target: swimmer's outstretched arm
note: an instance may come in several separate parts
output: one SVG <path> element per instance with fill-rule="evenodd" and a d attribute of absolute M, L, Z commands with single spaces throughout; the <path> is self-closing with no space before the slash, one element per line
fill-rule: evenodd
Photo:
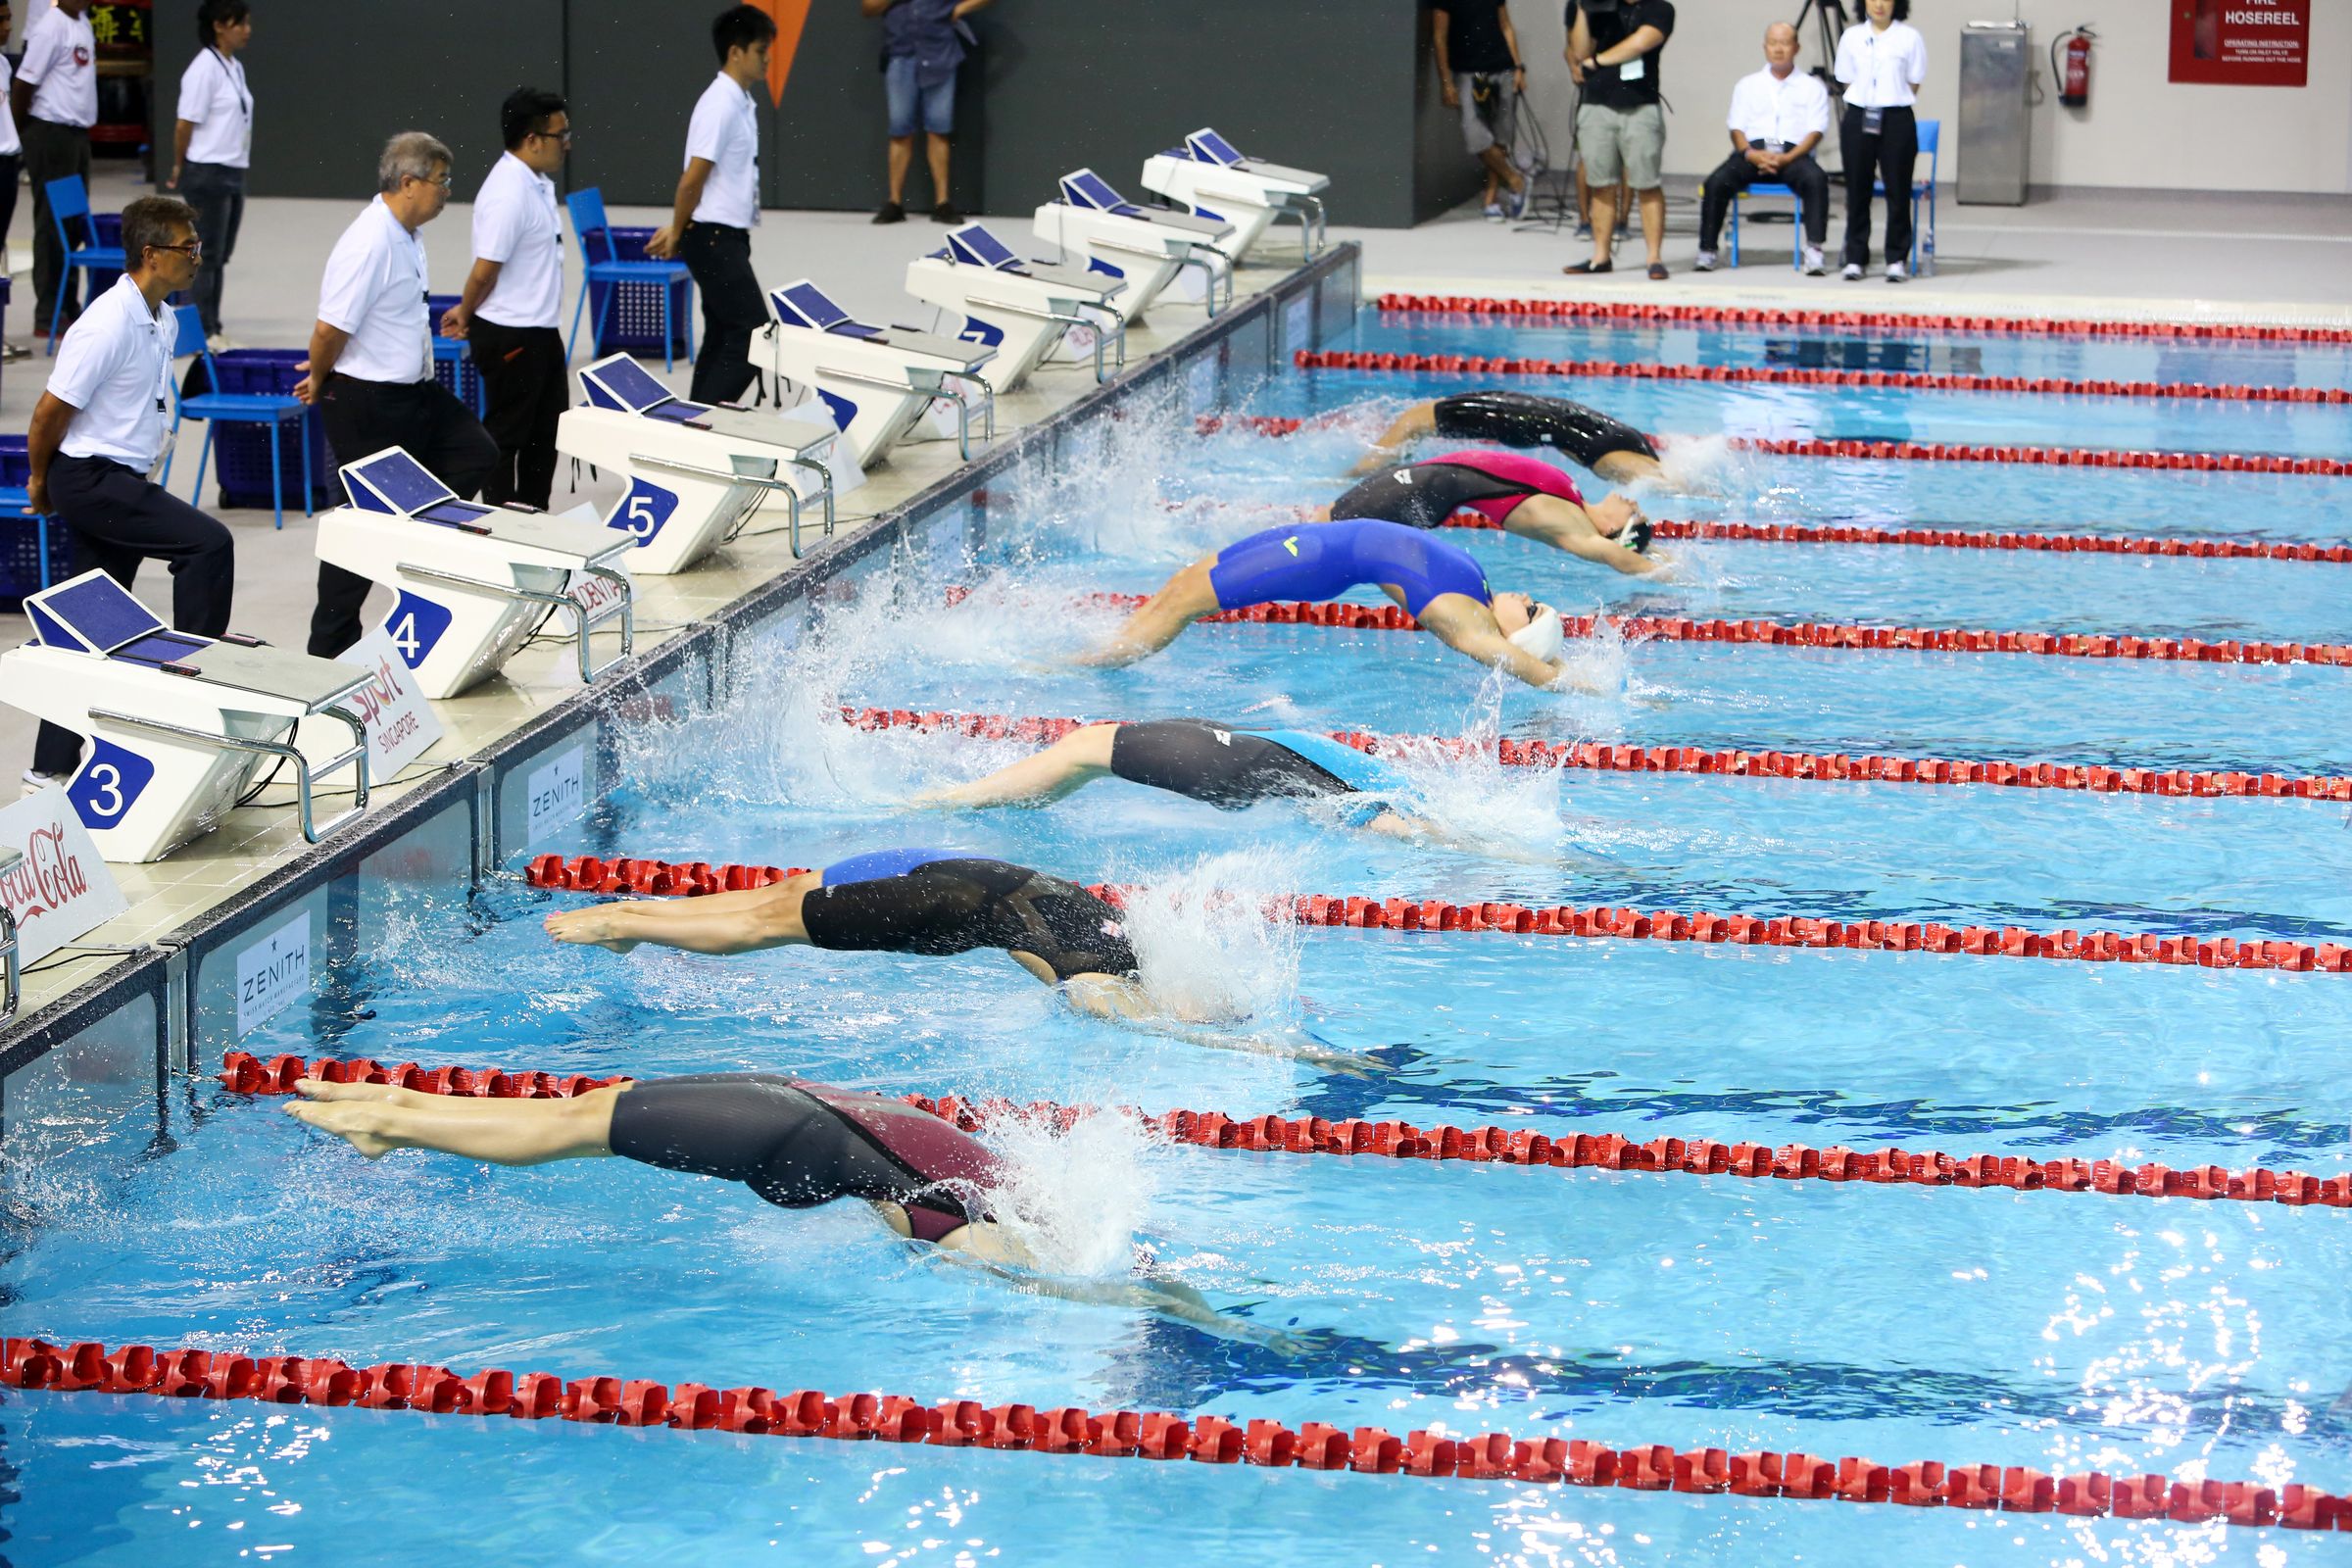
<path fill-rule="evenodd" d="M 1411 441 L 1434 434 L 1434 401 L 1424 401 L 1410 406 L 1382 433 L 1371 450 L 1349 470 L 1350 476 L 1363 476 L 1384 466 L 1397 449 Z"/>
<path fill-rule="evenodd" d="M 1451 648 L 1487 666 L 1499 668 L 1524 683 L 1540 689 L 1564 688 L 1598 695 L 1601 689 L 1525 651 L 1504 637 L 1489 610 L 1455 594 L 1429 603 L 1418 617 L 1420 624 Z"/>
<path fill-rule="evenodd" d="M 1331 1049 L 1316 1042 L 1292 1037 L 1237 1035 L 1220 1031 L 1201 1021 L 1176 1018 L 1162 1008 L 1134 980 L 1106 975 L 1080 975 L 1060 984 L 1059 991 L 1075 1010 L 1142 1032 L 1204 1048 L 1290 1058 L 1305 1064 L 1363 1078 L 1388 1070 L 1379 1060 Z"/>
<path fill-rule="evenodd" d="M 1111 744 L 1120 725 L 1108 722 L 1078 728 L 1036 755 L 962 785 L 925 791 L 906 803 L 911 809 L 976 808 L 1001 806 L 1043 806 L 1060 799 L 1088 783 L 1109 774 Z"/>
<path fill-rule="evenodd" d="M 545 930 L 558 941 L 600 946 L 624 954 L 644 942 L 705 954 L 731 955 L 808 943 L 802 917 L 802 896 L 821 880 L 821 873 L 808 872 L 769 887 L 672 900 L 623 901 L 557 911 L 546 917 Z"/>
<path fill-rule="evenodd" d="M 1179 571 L 1127 619 L 1108 643 L 1074 658 L 1070 662 L 1089 667 L 1117 667 L 1133 663 L 1168 646 L 1194 621 L 1215 612 L 1218 607 L 1209 571 L 1215 557 L 1204 557 Z"/>
<path fill-rule="evenodd" d="M 1503 526 L 1507 532 L 1540 542 L 1578 558 L 1603 564 L 1629 575 L 1664 575 L 1672 564 L 1666 556 L 1645 556 L 1605 535 L 1583 508 L 1556 496 L 1539 495 L 1528 499 L 1512 510 Z"/>

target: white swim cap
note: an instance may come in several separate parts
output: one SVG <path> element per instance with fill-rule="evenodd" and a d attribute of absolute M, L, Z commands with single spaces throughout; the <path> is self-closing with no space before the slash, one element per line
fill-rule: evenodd
<path fill-rule="evenodd" d="M 1559 613 L 1550 607 L 1538 604 L 1528 624 L 1509 636 L 1511 643 L 1538 659 L 1547 662 L 1556 661 L 1564 644 L 1564 627 Z"/>

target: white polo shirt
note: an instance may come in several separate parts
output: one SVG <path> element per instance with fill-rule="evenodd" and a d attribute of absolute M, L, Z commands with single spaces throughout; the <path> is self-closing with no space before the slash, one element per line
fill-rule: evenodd
<path fill-rule="evenodd" d="M 11 99 L 14 74 L 12 68 L 4 55 L 0 55 L 0 156 L 21 155 L 22 143 L 15 122 Z"/>
<path fill-rule="evenodd" d="M 1893 22 L 1882 32 L 1866 21 L 1849 27 L 1839 41 L 1834 73 L 1846 87 L 1844 98 L 1848 107 L 1875 108 L 1909 107 L 1916 103 L 1915 87 L 1927 74 L 1928 57 L 1923 36 L 1907 23 Z"/>
<path fill-rule="evenodd" d="M 160 318 L 150 311 L 138 286 L 125 274 L 85 310 L 65 335 L 46 389 L 78 411 L 69 423 L 60 451 L 70 457 L 110 459 L 146 473 L 160 462 L 168 435 L 172 361 L 176 346 L 176 315 L 167 304 Z"/>
<path fill-rule="evenodd" d="M 1768 66 L 1740 79 L 1736 85 L 1726 125 L 1749 141 L 1761 140 L 1772 148 L 1802 143 L 1808 135 L 1827 133 L 1830 123 L 1830 97 L 1824 84 L 1812 74 L 1792 69 L 1787 78 L 1776 77 Z"/>
<path fill-rule="evenodd" d="M 759 179 L 759 129 L 757 106 L 752 96 L 721 71 L 700 98 L 691 118 L 684 161 L 702 157 L 713 165 L 692 218 L 693 221 L 749 229 L 760 221 Z"/>
<path fill-rule="evenodd" d="M 36 87 L 30 103 L 31 117 L 64 125 L 87 127 L 94 123 L 97 114 L 94 34 L 86 14 L 77 20 L 51 6 L 38 9 L 26 30 L 26 45 L 17 75 Z"/>
<path fill-rule="evenodd" d="M 188 162 L 245 169 L 249 167 L 253 104 L 241 62 L 208 47 L 193 58 L 181 76 L 176 118 L 195 126 L 186 156 Z"/>
<path fill-rule="evenodd" d="M 490 293 L 477 308 L 476 317 L 512 328 L 559 326 L 563 286 L 562 234 L 556 188 L 551 178 L 534 172 L 511 151 L 495 163 L 478 191 L 472 210 L 472 253 L 475 258 L 501 263 L 501 271 Z"/>
<path fill-rule="evenodd" d="M 351 336 L 335 367 L 336 371 L 358 379 L 393 383 L 416 383 L 431 376 L 433 369 L 425 295 L 430 291 L 426 256 L 422 242 L 400 222 L 379 194 L 346 229 L 329 256 L 322 282 L 318 318 Z"/>

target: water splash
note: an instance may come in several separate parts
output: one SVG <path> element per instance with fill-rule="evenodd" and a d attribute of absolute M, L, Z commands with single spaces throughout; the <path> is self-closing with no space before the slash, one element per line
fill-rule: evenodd
<path fill-rule="evenodd" d="M 1298 855 L 1254 848 L 1204 856 L 1186 866 L 1146 876 L 1130 895 L 1125 911 L 1126 930 L 1139 957 L 1141 983 L 1155 1005 L 1175 1017 L 1287 1021 L 1296 1016 L 1302 938 L 1298 926 L 1268 913 L 1275 901 L 1300 889 L 1306 868 Z"/>
<path fill-rule="evenodd" d="M 1739 496 L 1748 494 L 1754 487 L 1753 466 L 1744 453 L 1735 450 L 1728 436 L 1713 434 L 1675 437 L 1663 445 L 1658 455 L 1663 472 L 1657 481 L 1643 481 L 1638 488 L 1684 494 Z"/>
<path fill-rule="evenodd" d="M 1106 1112 L 1080 1117 L 1067 1131 L 1057 1130 L 1048 1119 L 1021 1114 L 1003 1114 L 989 1122 L 984 1137 L 1002 1159 L 1004 1175 L 988 1196 L 991 1212 L 1029 1250 L 1041 1273 L 1077 1278 L 1122 1277 L 1134 1267 L 1134 1238 L 1145 1229 L 1173 1148 L 1128 1114 Z"/>

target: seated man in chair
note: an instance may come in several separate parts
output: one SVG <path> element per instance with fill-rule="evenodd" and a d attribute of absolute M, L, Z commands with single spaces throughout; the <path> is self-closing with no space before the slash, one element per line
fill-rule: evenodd
<path fill-rule="evenodd" d="M 1766 67 L 1741 79 L 1735 88 L 1727 121 L 1734 153 L 1704 179 L 1697 271 L 1714 270 L 1722 226 L 1734 197 L 1757 180 L 1783 183 L 1797 193 L 1805 229 L 1803 265 L 1807 275 L 1822 275 L 1828 226 L 1830 179 L 1811 154 L 1830 126 L 1830 99 L 1821 78 L 1794 69 L 1801 41 L 1794 25 L 1774 22 L 1764 36 Z"/>

